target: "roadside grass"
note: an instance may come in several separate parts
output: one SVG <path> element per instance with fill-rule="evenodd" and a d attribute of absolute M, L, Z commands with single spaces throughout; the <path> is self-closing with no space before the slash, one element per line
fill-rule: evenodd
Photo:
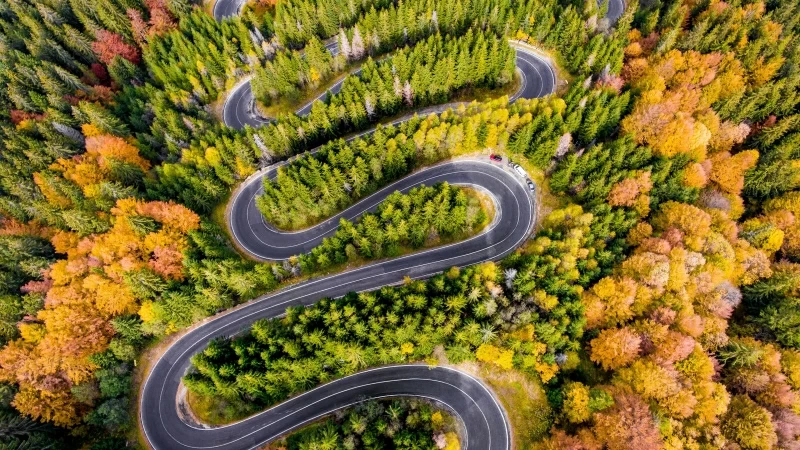
<path fill-rule="evenodd" d="M 544 171 L 533 164 L 523 155 L 503 152 L 510 161 L 518 164 L 523 167 L 531 179 L 537 186 L 537 202 L 536 206 L 538 210 L 537 217 L 537 224 L 553 210 L 563 207 L 568 203 L 568 199 L 560 194 L 554 194 L 550 189 L 549 185 L 550 177 Z"/>
<path fill-rule="evenodd" d="M 495 366 L 474 362 L 465 362 L 454 366 L 459 369 L 477 376 L 490 386 L 502 404 L 508 416 L 511 426 L 513 443 L 512 448 L 519 450 L 527 450 L 533 448 L 534 444 L 538 442 L 547 436 L 552 424 L 552 412 L 543 388 L 538 381 L 516 370 L 504 370 Z"/>
<path fill-rule="evenodd" d="M 258 408 L 253 407 L 253 405 L 244 401 L 237 401 L 231 402 L 219 397 L 208 397 L 195 394 L 191 390 L 187 390 L 186 397 L 186 403 L 189 407 L 193 415 L 204 424 L 221 425 L 225 425 L 235 422 L 252 415 L 258 412 Z"/>
<path fill-rule="evenodd" d="M 223 230 L 227 230 L 227 217 L 226 212 L 229 201 L 230 202 L 233 191 L 229 191 L 212 210 L 209 216 L 212 222 Z"/>
<path fill-rule="evenodd" d="M 483 102 L 505 96 L 512 97 L 522 85 L 522 78 L 515 69 L 512 81 L 505 85 L 497 88 L 479 87 L 476 88 L 468 87 L 458 90 L 449 102 L 465 102 L 470 103 L 474 101 Z"/>
<path fill-rule="evenodd" d="M 486 215 L 485 219 L 474 228 L 478 231 L 472 233 L 473 235 L 478 233 L 494 221 L 496 212 L 495 205 L 490 196 L 481 190 L 468 187 L 462 187 L 460 188 L 466 191 L 469 201 L 468 208 L 472 208 L 475 210 L 483 210 Z"/>
<path fill-rule="evenodd" d="M 210 103 L 209 103 L 208 107 L 212 116 L 219 121 L 223 123 L 224 113 L 224 106 L 227 99 L 228 94 L 230 94 L 230 89 L 234 86 L 226 86 L 226 90 L 220 94 L 218 98 Z"/>
<path fill-rule="evenodd" d="M 361 66 L 361 63 L 353 65 L 347 65 L 344 70 L 316 88 L 312 90 L 303 90 L 300 96 L 293 98 L 283 96 L 272 101 L 271 105 L 265 105 L 260 102 L 256 102 L 257 107 L 262 116 L 267 117 L 275 118 L 279 116 L 293 113 L 321 95 L 338 82 L 349 76 Z"/>
<path fill-rule="evenodd" d="M 203 2 L 202 7 L 203 10 L 213 17 L 213 13 L 215 5 L 217 0 L 208 0 Z"/>
<path fill-rule="evenodd" d="M 566 93 L 570 85 L 574 80 L 575 77 L 563 68 L 565 64 L 561 55 L 557 53 L 552 53 L 548 51 L 542 51 L 543 54 L 550 58 L 553 63 L 552 66 L 556 74 L 556 79 L 557 83 L 556 90 L 556 94 L 560 96 Z"/>
<path fill-rule="evenodd" d="M 271 5 L 267 2 L 263 2 L 256 0 L 248 0 L 243 7 L 242 10 L 243 15 L 247 13 L 247 11 L 252 11 L 255 16 L 259 18 L 263 17 L 265 14 L 273 12 L 275 8 L 275 4 L 271 4 Z"/>

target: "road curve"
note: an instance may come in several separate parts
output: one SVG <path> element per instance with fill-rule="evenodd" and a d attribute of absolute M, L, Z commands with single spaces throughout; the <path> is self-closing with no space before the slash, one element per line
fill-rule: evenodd
<path fill-rule="evenodd" d="M 555 73 L 548 60 L 530 51 L 517 47 L 516 52 L 516 66 L 522 80 L 521 88 L 509 99 L 513 101 L 520 98 L 535 98 L 547 95 L 555 91 Z M 240 129 L 248 125 L 252 127 L 258 127 L 270 122 L 270 118 L 262 117 L 256 113 L 255 104 L 249 78 L 247 78 L 233 89 L 223 106 L 223 122 L 230 127 Z M 214 16 L 219 20 L 225 17 L 236 14 L 241 10 L 242 0 L 217 0 L 214 9 Z M 299 116 L 304 116 L 310 113 L 313 103 L 317 101 L 324 101 L 328 95 L 335 94 L 340 91 L 345 78 L 344 76 L 327 90 L 295 111 Z M 624 0 L 608 0 L 608 9 L 605 17 L 613 24 L 619 19 L 624 12 L 625 6 Z M 339 52 L 337 41 L 326 43 L 326 47 L 334 56 Z"/>
<path fill-rule="evenodd" d="M 521 85 L 518 91 L 511 97 L 511 101 L 521 98 L 536 98 L 551 94 L 555 89 L 556 80 L 554 71 L 548 60 L 525 48 L 516 47 L 516 66 L 521 78 Z M 255 105 L 251 86 L 248 77 L 233 88 L 223 106 L 223 121 L 227 126 L 237 129 L 241 129 L 248 125 L 255 128 L 271 122 L 270 118 L 261 117 L 255 111 Z M 295 111 L 300 117 L 310 114 L 314 101 L 325 101 L 328 95 L 335 94 L 341 90 L 346 77 L 342 77 L 333 84 L 330 88 Z M 325 46 L 334 54 L 338 52 L 335 42 Z M 357 75 L 361 73 L 359 69 L 348 75 Z"/>
<path fill-rule="evenodd" d="M 278 233 L 264 222 L 260 215 L 254 217 L 252 200 L 261 188 L 261 177 L 255 177 L 241 188 L 232 206 L 231 223 L 238 242 L 260 258 L 279 259 L 306 251 L 335 230 L 339 216 L 352 218 L 372 208 L 394 190 L 407 190 L 416 185 L 447 181 L 454 184 L 469 184 L 491 191 L 498 217 L 489 229 L 466 241 L 368 265 L 328 277 L 314 278 L 268 295 L 205 322 L 175 341 L 155 363 L 146 379 L 140 395 L 140 419 L 147 441 L 156 450 L 189 449 L 241 450 L 253 448 L 328 414 L 370 398 L 409 396 L 431 399 L 443 405 L 459 418 L 466 431 L 463 448 L 471 450 L 511 450 L 511 433 L 505 412 L 491 391 L 479 380 L 461 371 L 417 365 L 390 366 L 367 370 L 323 385 L 240 422 L 217 428 L 198 427 L 184 420 L 179 410 L 177 400 L 183 376 L 191 366 L 191 356 L 204 349 L 211 339 L 236 335 L 259 319 L 280 317 L 288 306 L 311 305 L 323 297 L 337 297 L 352 291 L 370 290 L 401 281 L 406 276 L 416 279 L 428 277 L 452 266 L 463 266 L 501 258 L 516 249 L 527 237 L 534 219 L 534 212 L 527 189 L 516 176 L 489 162 L 467 160 L 441 164 L 413 174 L 361 201 L 331 220 L 299 233 Z M 555 79 L 552 68 L 534 54 L 517 50 L 517 66 L 523 76 L 522 88 L 511 99 L 537 97 L 554 91 Z M 252 93 L 248 81 L 243 81 L 232 93 L 225 105 L 224 122 L 237 128 L 262 125 L 266 120 L 248 114 Z M 217 0 L 213 16 L 220 19 L 240 12 L 242 0 Z M 611 0 L 608 17 L 617 20 L 616 3 L 622 11 L 622 0 Z M 266 176 L 275 176 L 273 169 Z"/>
<path fill-rule="evenodd" d="M 216 20 L 220 21 L 225 18 L 237 15 L 241 12 L 241 10 L 245 3 L 245 0 L 216 0 L 213 9 L 213 15 Z"/>
<path fill-rule="evenodd" d="M 626 6 L 624 0 L 608 0 L 608 9 L 605 18 L 608 19 L 610 24 L 615 24 L 624 12 Z"/>
<path fill-rule="evenodd" d="M 263 192 L 262 177 L 253 177 L 238 190 L 231 205 L 229 222 L 232 233 L 239 246 L 252 256 L 262 260 L 281 260 L 310 251 L 335 232 L 341 218 L 352 221 L 368 211 L 372 211 L 390 194 L 395 191 L 408 192 L 411 188 L 423 184 L 428 186 L 445 181 L 454 184 L 479 186 L 491 192 L 496 198 L 503 215 L 498 225 L 487 231 L 486 235 L 460 244 L 467 251 L 478 251 L 500 241 L 502 237 L 515 232 L 516 223 L 509 221 L 508 215 L 518 208 L 528 197 L 524 188 L 515 177 L 492 163 L 481 161 L 465 160 L 436 165 L 414 173 L 387 186 L 316 226 L 299 232 L 286 232 L 277 230 L 266 221 L 256 206 L 255 198 Z M 272 168 L 262 175 L 274 180 L 278 170 Z"/>
<path fill-rule="evenodd" d="M 504 411 L 490 391 L 478 380 L 464 373 L 450 369 L 431 369 L 423 365 L 416 365 L 382 368 L 361 372 L 345 379 L 335 381 L 283 403 L 270 410 L 230 426 L 210 429 L 198 428 L 184 421 L 176 405 L 181 379 L 191 365 L 190 357 L 205 348 L 211 339 L 222 336 L 231 336 L 250 326 L 257 319 L 279 317 L 289 306 L 313 304 L 323 297 L 337 297 L 353 291 L 370 290 L 402 281 L 403 277 L 426 278 L 453 266 L 463 266 L 501 258 L 516 249 L 526 238 L 534 220 L 534 212 L 527 189 L 518 177 L 496 165 L 484 161 L 462 160 L 438 165 L 405 178 L 351 208 L 362 212 L 396 189 L 409 189 L 415 185 L 446 181 L 455 184 L 470 184 L 489 191 L 496 206 L 497 218 L 489 229 L 465 241 L 379 262 L 328 277 L 312 279 L 266 296 L 203 324 L 176 341 L 155 364 L 146 381 L 141 396 L 140 419 L 148 441 L 156 449 L 244 449 L 251 448 L 301 426 L 314 418 L 365 399 L 392 396 L 414 396 L 432 399 L 449 406 L 463 422 L 468 434 L 465 448 L 472 450 L 508 450 L 510 446 L 510 431 Z M 329 229 L 326 223 L 297 235 L 319 238 Z M 285 251 L 268 246 L 267 251 Z"/>
<path fill-rule="evenodd" d="M 437 402 L 452 413 L 465 425 L 464 448 L 485 450 L 490 449 L 510 450 L 511 435 L 505 419 L 505 412 L 487 386 L 477 379 L 461 371 L 442 367 L 430 368 L 425 365 L 411 364 L 376 368 L 334 381 L 302 394 L 241 422 L 219 428 L 205 428 L 189 425 L 176 416 L 164 417 L 175 424 L 167 428 L 146 431 L 151 444 L 159 442 L 158 448 L 181 450 L 213 449 L 217 450 L 252 449 L 313 421 L 339 410 L 362 402 L 364 398 L 378 399 L 396 397 L 417 397 Z M 173 399 L 170 411 L 176 411 Z"/>
<path fill-rule="evenodd" d="M 262 117 L 256 113 L 254 98 L 250 81 L 250 75 L 240 81 L 231 91 L 223 106 L 223 123 L 235 129 L 242 129 L 246 125 L 253 127 L 259 127 L 271 122 L 273 119 Z M 344 76 L 327 90 L 297 110 L 296 114 L 304 116 L 310 113 L 314 102 L 318 100 L 325 100 L 330 93 L 335 94 L 341 90 L 345 77 Z M 325 44 L 325 47 L 334 55 L 339 54 L 338 45 L 336 41 Z M 360 73 L 360 69 L 354 72 L 356 74 Z"/>

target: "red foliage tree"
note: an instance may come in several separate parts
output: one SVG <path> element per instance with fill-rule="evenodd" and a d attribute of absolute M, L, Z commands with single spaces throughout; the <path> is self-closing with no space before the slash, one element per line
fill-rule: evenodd
<path fill-rule="evenodd" d="M 648 406 L 639 396 L 629 392 L 621 391 L 615 395 L 615 404 L 612 408 L 596 414 L 594 418 L 595 424 L 593 430 L 597 439 L 605 444 L 606 448 L 620 450 L 654 450 L 663 448 L 663 443 Z"/>
<path fill-rule="evenodd" d="M 149 26 L 150 25 L 149 34 L 161 34 L 167 32 L 175 27 L 175 21 L 167 6 L 167 2 L 164 0 L 144 0 L 149 10 L 150 14 Z"/>
<path fill-rule="evenodd" d="M 594 437 L 588 429 L 579 430 L 578 435 L 574 436 L 568 434 L 562 430 L 553 429 L 549 438 L 537 444 L 534 448 L 537 450 L 601 450 L 602 446 Z"/>
<path fill-rule="evenodd" d="M 92 73 L 94 74 L 101 83 L 107 82 L 109 78 L 108 73 L 103 65 L 98 63 L 92 63 L 91 68 Z"/>
<path fill-rule="evenodd" d="M 102 62 L 109 65 L 113 59 L 118 55 L 134 64 L 139 64 L 140 60 L 140 54 L 138 48 L 125 42 L 119 34 L 113 33 L 106 30 L 99 30 L 96 34 L 96 42 L 92 43 L 92 48 Z"/>
<path fill-rule="evenodd" d="M 126 12 L 130 20 L 134 39 L 139 45 L 143 45 L 146 41 L 146 39 L 148 32 L 147 22 L 143 19 L 141 12 L 135 9 L 129 8 Z"/>
<path fill-rule="evenodd" d="M 33 119 L 37 120 L 43 118 L 42 114 L 36 114 L 15 109 L 10 111 L 10 117 L 12 122 L 16 125 L 20 123 L 25 120 Z"/>

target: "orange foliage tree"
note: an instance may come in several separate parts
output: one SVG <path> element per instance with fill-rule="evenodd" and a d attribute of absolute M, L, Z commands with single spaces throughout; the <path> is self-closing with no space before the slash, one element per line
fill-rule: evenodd
<path fill-rule="evenodd" d="M 710 144 L 722 150 L 729 150 L 734 143 L 742 142 L 746 134 L 737 124 L 721 124 L 718 116 L 710 107 L 712 103 L 736 92 L 744 86 L 742 71 L 733 55 L 703 54 L 694 51 L 682 52 L 674 50 L 662 55 L 655 55 L 649 58 L 641 56 L 629 59 L 622 73 L 633 88 L 641 92 L 630 115 L 622 121 L 623 130 L 634 135 L 637 143 L 649 145 L 658 155 L 673 156 L 681 153 L 688 154 L 699 161 L 703 161 Z M 640 55 L 629 50 L 629 55 Z"/>
<path fill-rule="evenodd" d="M 141 60 L 140 53 L 137 47 L 126 42 L 122 36 L 116 33 L 101 29 L 96 32 L 96 41 L 92 43 L 92 48 L 102 62 L 109 65 L 117 56 L 124 58 L 134 64 L 138 64 Z"/>
<path fill-rule="evenodd" d="M 140 12 L 130 7 L 126 12 L 131 22 L 134 38 L 140 46 L 146 43 L 147 38 L 154 35 L 160 35 L 174 29 L 176 25 L 175 20 L 168 8 L 166 0 L 144 0 L 149 12 L 149 21 L 145 21 Z"/>
<path fill-rule="evenodd" d="M 626 328 L 614 328 L 603 330 L 598 337 L 594 339 L 590 342 L 591 352 L 591 359 L 602 366 L 605 370 L 613 370 L 624 366 L 634 360 L 638 356 L 641 343 L 641 338 L 631 330 Z"/>
<path fill-rule="evenodd" d="M 115 136 L 102 134 L 86 137 L 86 153 L 67 159 L 60 159 L 51 165 L 50 169 L 62 173 L 62 176 L 78 185 L 86 196 L 91 198 L 97 195 L 101 183 L 112 178 L 112 172 L 116 164 L 124 163 L 138 168 L 145 173 L 150 167 L 150 162 L 141 157 L 137 148 L 125 139 Z"/>
<path fill-rule="evenodd" d="M 20 390 L 12 403 L 19 411 L 34 418 L 64 426 L 76 425 L 88 407 L 71 396 L 70 387 L 89 381 L 97 368 L 89 357 L 107 349 L 115 332 L 110 322 L 114 317 L 138 312 L 140 301 L 123 278 L 127 272 L 148 267 L 167 280 L 182 280 L 182 252 L 188 246 L 187 233 L 199 227 L 199 217 L 183 206 L 164 202 L 144 202 L 131 198 L 118 201 L 112 212 L 114 226 L 108 232 L 82 237 L 72 233 L 60 232 L 51 239 L 56 251 L 67 255 L 66 259 L 57 261 L 49 268 L 47 281 L 52 285 L 46 295 L 45 306 L 36 317 L 38 324 L 22 333 L 22 338 L 10 343 L 0 351 L 0 381 L 19 384 Z M 125 142 L 115 142 L 110 145 L 102 144 L 90 156 L 65 170 L 78 175 L 80 164 L 102 168 L 104 155 L 125 155 Z"/>
<path fill-rule="evenodd" d="M 611 408 L 595 415 L 595 423 L 593 427 L 594 434 L 599 441 L 605 444 L 606 448 L 622 450 L 655 450 L 663 448 L 663 443 L 657 427 L 646 403 L 639 397 L 629 392 L 621 391 L 615 395 L 615 405 Z"/>
<path fill-rule="evenodd" d="M 661 437 L 675 448 L 690 448 L 704 442 L 725 442 L 719 430 L 720 419 L 726 410 L 731 397 L 716 377 L 719 364 L 707 353 L 724 348 L 728 343 L 727 320 L 741 300 L 738 286 L 750 284 L 770 274 L 769 261 L 765 253 L 738 236 L 736 224 L 722 211 L 704 209 L 684 203 L 670 201 L 662 204 L 649 223 L 642 223 L 632 229 L 628 240 L 636 248 L 612 275 L 600 280 L 582 295 L 588 327 L 601 330 L 588 346 L 590 359 L 612 373 L 611 383 L 617 391 L 616 400 L 626 402 L 625 414 L 633 414 L 637 419 L 620 416 L 622 411 L 614 409 L 593 413 L 593 436 L 610 448 L 662 448 Z M 654 412 L 670 425 L 659 432 L 652 424 L 633 434 L 619 424 L 646 420 Z M 727 186 L 737 188 L 736 177 L 730 177 Z"/>
<path fill-rule="evenodd" d="M 730 194 L 739 195 L 743 189 L 745 172 L 756 165 L 759 154 L 754 149 L 740 152 L 733 156 L 727 152 L 722 152 L 714 154 L 711 158 L 713 168 L 710 174 L 710 178 L 722 191 Z"/>

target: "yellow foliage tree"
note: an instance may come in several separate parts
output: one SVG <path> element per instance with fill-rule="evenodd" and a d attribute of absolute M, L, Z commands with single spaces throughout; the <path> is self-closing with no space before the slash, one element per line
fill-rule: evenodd
<path fill-rule="evenodd" d="M 591 416 L 591 410 L 589 409 L 590 393 L 589 388 L 585 385 L 579 382 L 569 382 L 564 386 L 563 391 L 564 399 L 563 410 L 568 420 L 573 423 L 582 423 L 588 421 Z"/>
<path fill-rule="evenodd" d="M 589 290 L 585 291 L 582 297 L 582 301 L 585 307 L 587 322 L 587 327 L 591 328 L 616 326 L 632 318 L 634 313 L 631 307 L 636 299 L 637 285 L 635 281 L 628 277 L 617 278 L 613 277 L 607 277 L 602 279 Z"/>
<path fill-rule="evenodd" d="M 107 135 L 93 135 L 86 138 L 86 153 L 70 158 L 61 158 L 51 165 L 50 169 L 61 172 L 64 177 L 81 187 L 85 195 L 91 198 L 99 193 L 97 185 L 111 178 L 114 164 L 123 163 L 138 167 L 144 174 L 150 167 L 150 162 L 140 156 L 137 148 L 126 140 L 117 136 Z"/>
<path fill-rule="evenodd" d="M 513 358 L 514 352 L 511 350 L 506 350 L 490 344 L 483 344 L 476 350 L 476 356 L 479 361 L 490 363 L 507 370 L 513 368 Z"/>
<path fill-rule="evenodd" d="M 115 333 L 110 320 L 120 315 L 140 312 L 146 321 L 153 303 L 141 305 L 123 277 L 128 272 L 147 267 L 167 278 L 180 279 L 182 275 L 182 250 L 188 246 L 186 233 L 199 227 L 199 217 L 183 206 L 164 202 L 145 202 L 134 199 L 119 200 L 112 210 L 114 226 L 108 232 L 81 238 L 74 233 L 58 232 L 51 241 L 58 252 L 67 254 L 67 258 L 54 263 L 46 274 L 51 287 L 46 294 L 45 306 L 37 315 L 38 323 L 20 327 L 22 338 L 11 342 L 0 351 L 0 381 L 18 384 L 20 388 L 13 405 L 23 414 L 63 426 L 71 426 L 80 422 L 86 407 L 71 395 L 70 386 L 82 384 L 92 379 L 96 367 L 89 356 L 105 351 Z M 136 230 L 131 226 L 137 219 L 159 223 L 160 227 Z M 170 258 L 158 257 L 166 252 Z M 117 141 L 116 145 L 128 145 Z"/>
<path fill-rule="evenodd" d="M 599 364 L 606 370 L 613 370 L 624 366 L 630 363 L 636 359 L 640 351 L 641 339 L 634 331 L 628 328 L 613 328 L 601 331 L 599 335 L 590 342 L 590 350 L 591 360 Z"/>
<path fill-rule="evenodd" d="M 737 153 L 733 156 L 727 152 L 721 152 L 711 156 L 712 168 L 710 179 L 724 192 L 735 195 L 739 195 L 744 185 L 744 176 L 746 171 L 755 166 L 759 155 L 756 150 L 748 150 Z"/>

